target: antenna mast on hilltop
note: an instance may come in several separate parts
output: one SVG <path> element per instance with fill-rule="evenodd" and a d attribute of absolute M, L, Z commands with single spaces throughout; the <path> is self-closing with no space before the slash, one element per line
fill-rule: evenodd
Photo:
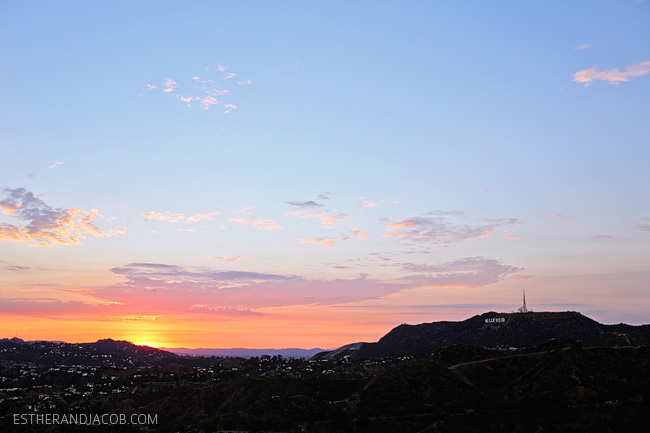
<path fill-rule="evenodd" d="M 523 305 L 518 310 L 518 312 L 522 313 L 526 313 L 530 310 L 527 309 L 526 302 L 525 291 L 525 287 L 523 290 Z"/>

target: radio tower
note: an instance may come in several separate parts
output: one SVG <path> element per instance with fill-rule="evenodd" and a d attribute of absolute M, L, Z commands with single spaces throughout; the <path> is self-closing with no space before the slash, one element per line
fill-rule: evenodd
<path fill-rule="evenodd" d="M 518 312 L 523 313 L 527 313 L 528 311 L 526 304 L 525 289 L 523 289 L 523 305 L 518 310 Z"/>

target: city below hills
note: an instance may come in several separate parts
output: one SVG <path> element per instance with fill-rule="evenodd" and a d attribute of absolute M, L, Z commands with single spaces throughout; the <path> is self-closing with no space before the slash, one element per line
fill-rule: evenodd
<path fill-rule="evenodd" d="M 331 351 L 321 351 L 311 357 L 286 357 L 279 353 L 241 357 L 191 356 L 109 339 L 80 344 L 12 339 L 0 339 L 0 431 L 30 431 L 12 421 L 16 413 L 63 415 L 82 413 L 155 414 L 156 425 L 129 426 L 122 431 L 199 432 L 296 432 L 331 433 L 552 432 L 592 431 L 605 432 L 645 432 L 650 422 L 650 325 L 603 325 L 576 312 L 544 312 L 502 313 L 488 312 L 460 322 L 441 322 L 397 326 L 376 343 L 353 343 Z M 48 425 L 47 432 L 88 432 L 85 425 Z M 92 426 L 94 432 L 115 432 L 115 426 Z"/>

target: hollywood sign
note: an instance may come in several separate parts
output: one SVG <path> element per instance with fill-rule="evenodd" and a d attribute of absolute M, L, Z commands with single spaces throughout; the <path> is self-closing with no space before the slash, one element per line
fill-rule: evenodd
<path fill-rule="evenodd" d="M 485 318 L 485 323 L 501 323 L 505 322 L 505 318 L 487 318 L 486 320 Z"/>

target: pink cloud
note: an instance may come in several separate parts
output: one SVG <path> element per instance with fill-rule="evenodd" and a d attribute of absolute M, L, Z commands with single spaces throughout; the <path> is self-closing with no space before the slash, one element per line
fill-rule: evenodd
<path fill-rule="evenodd" d="M 51 169 L 58 167 L 56 166 L 63 164 L 63 162 L 55 162 L 55 163 L 47 167 Z"/>
<path fill-rule="evenodd" d="M 116 228 L 108 231 L 104 231 L 93 223 L 98 213 L 96 210 L 86 211 L 70 208 L 66 209 L 58 208 L 53 208 L 45 203 L 23 188 L 5 189 L 6 198 L 0 201 L 0 210 L 27 223 L 21 226 L 5 223 L 0 224 L 0 240 L 16 242 L 32 242 L 39 246 L 70 245 L 77 245 L 89 235 L 95 237 L 105 237 L 118 235 L 126 232 L 125 228 Z"/>
<path fill-rule="evenodd" d="M 291 216 L 302 219 L 318 218 L 325 228 L 331 228 L 340 221 L 344 221 L 350 218 L 347 214 L 342 213 L 337 215 L 329 215 L 325 212 L 321 211 L 316 213 L 305 213 L 302 211 L 294 211 L 290 212 L 285 212 L 285 216 Z"/>
<path fill-rule="evenodd" d="M 199 214 L 186 218 L 186 222 L 191 223 L 200 222 L 198 221 L 207 220 L 212 220 L 214 216 L 220 215 L 220 212 L 210 212 L 212 213 Z"/>
<path fill-rule="evenodd" d="M 206 96 L 205 98 L 201 99 L 200 99 L 202 107 L 205 111 L 209 109 L 211 105 L 215 105 L 219 103 L 219 102 L 215 97 L 211 96 Z"/>
<path fill-rule="evenodd" d="M 637 223 L 637 227 L 638 229 L 650 232 L 650 218 L 640 218 L 638 222 Z"/>
<path fill-rule="evenodd" d="M 514 240 L 519 240 L 525 238 L 522 236 L 512 234 L 512 231 L 514 230 L 505 230 L 502 234 L 505 239 Z"/>
<path fill-rule="evenodd" d="M 645 75 L 650 74 L 650 61 L 646 61 L 627 67 L 624 71 L 620 71 L 618 68 L 603 70 L 599 70 L 596 66 L 576 72 L 573 76 L 573 80 L 578 83 L 584 83 L 585 87 L 589 86 L 593 82 L 598 80 L 607 82 L 610 84 L 619 84 L 622 82 L 626 82 L 633 78 Z"/>
<path fill-rule="evenodd" d="M 261 315 L 262 313 L 251 311 L 250 309 L 246 309 L 237 307 L 225 306 L 211 306 L 207 304 L 196 304 L 191 307 L 191 310 L 200 312 L 216 314 L 223 315 L 234 315 L 238 316 L 243 315 Z"/>
<path fill-rule="evenodd" d="M 362 207 L 367 207 L 365 208 L 373 207 L 379 205 L 379 203 L 368 201 L 363 201 L 361 204 Z"/>
<path fill-rule="evenodd" d="M 364 240 L 368 237 L 368 233 L 363 232 L 358 229 L 353 229 L 352 232 L 353 233 L 357 235 L 358 239 L 363 240 Z"/>
<path fill-rule="evenodd" d="M 590 49 L 592 46 L 590 44 L 586 43 L 575 47 L 575 49 L 580 50 Z"/>
<path fill-rule="evenodd" d="M 160 213 L 151 211 L 140 215 L 146 218 L 144 220 L 152 220 L 165 221 L 171 223 L 176 223 L 181 221 L 185 219 L 185 216 L 182 214 L 171 214 L 170 212 Z"/>
<path fill-rule="evenodd" d="M 191 106 L 191 102 L 195 99 L 198 99 L 191 96 L 187 97 L 179 95 L 176 97 L 182 101 L 188 103 L 188 106 Z"/>
<path fill-rule="evenodd" d="M 256 228 L 268 230 L 275 230 L 282 229 L 280 224 L 271 219 L 264 219 L 257 217 L 251 216 L 252 208 L 249 207 L 241 210 L 242 216 L 233 218 L 229 218 L 230 221 L 236 222 L 242 224 L 250 225 Z"/>
<path fill-rule="evenodd" d="M 230 257 L 218 257 L 220 256 L 211 257 L 211 258 L 225 261 L 229 262 L 232 261 L 236 261 L 245 259 L 252 258 L 252 256 L 246 255 L 240 255 L 232 258 Z"/>
<path fill-rule="evenodd" d="M 149 263 L 131 263 L 131 264 L 110 269 L 114 274 L 123 278 L 118 284 L 97 289 L 94 293 L 98 298 L 111 302 L 120 302 L 119 311 L 123 314 L 138 314 L 142 315 L 191 312 L 201 308 L 213 308 L 212 313 L 218 313 L 220 308 L 226 309 L 233 308 L 240 310 L 312 304 L 313 305 L 327 305 L 351 302 L 388 295 L 412 286 L 411 282 L 392 283 L 364 277 L 345 280 L 307 280 L 294 275 L 267 274 L 254 272 L 226 271 L 199 267 L 188 268 L 172 265 Z"/>
<path fill-rule="evenodd" d="M 224 74 L 222 78 L 224 79 L 228 79 L 236 76 L 238 74 L 231 73 L 228 73 Z"/>
<path fill-rule="evenodd" d="M 237 83 L 237 84 L 242 85 L 248 85 L 252 84 L 252 82 L 249 78 L 249 80 L 238 82 Z"/>
<path fill-rule="evenodd" d="M 324 248 L 334 248 L 335 246 L 335 239 L 328 237 L 324 237 L 322 238 L 306 238 L 294 239 L 296 240 L 300 243 L 305 243 L 316 244 L 320 245 Z"/>
<path fill-rule="evenodd" d="M 166 79 L 164 84 L 165 88 L 163 90 L 164 94 L 165 93 L 173 92 L 174 90 L 175 89 L 179 87 L 178 83 L 175 81 L 171 79 Z"/>

